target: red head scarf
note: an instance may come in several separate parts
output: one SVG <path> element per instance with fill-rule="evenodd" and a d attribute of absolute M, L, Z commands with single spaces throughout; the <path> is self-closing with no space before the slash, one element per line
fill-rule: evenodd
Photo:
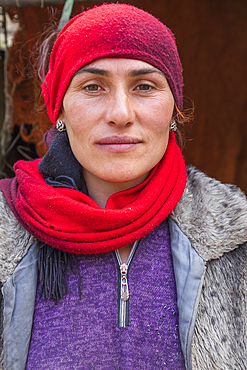
<path fill-rule="evenodd" d="M 102 58 L 127 58 L 141 60 L 154 66 L 165 74 L 177 106 L 181 112 L 183 103 L 182 92 L 183 83 L 182 72 L 182 68 L 173 34 L 167 27 L 156 18 L 150 14 L 142 10 L 132 6 L 124 4 L 105 4 L 84 12 L 71 19 L 59 34 L 52 50 L 49 70 L 42 85 L 42 91 L 43 95 L 51 122 L 55 125 L 61 109 L 63 98 L 73 76 L 79 69 L 93 61 Z"/>

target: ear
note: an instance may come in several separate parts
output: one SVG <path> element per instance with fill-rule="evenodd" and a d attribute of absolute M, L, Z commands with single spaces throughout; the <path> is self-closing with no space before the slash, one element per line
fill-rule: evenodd
<path fill-rule="evenodd" d="M 57 120 L 61 120 L 64 121 L 65 117 L 65 115 L 63 107 L 61 107 L 59 116 L 58 116 Z"/>

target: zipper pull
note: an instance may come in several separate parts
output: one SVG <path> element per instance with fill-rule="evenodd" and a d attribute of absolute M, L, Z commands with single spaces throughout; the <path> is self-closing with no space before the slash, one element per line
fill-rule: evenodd
<path fill-rule="evenodd" d="M 127 275 L 128 265 L 125 263 L 124 263 L 120 266 L 121 278 L 121 298 L 123 301 L 127 301 L 129 298 L 128 283 L 127 279 Z"/>

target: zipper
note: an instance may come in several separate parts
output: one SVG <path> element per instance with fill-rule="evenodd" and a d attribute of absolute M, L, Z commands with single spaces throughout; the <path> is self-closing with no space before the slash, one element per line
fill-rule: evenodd
<path fill-rule="evenodd" d="M 117 263 L 119 268 L 118 281 L 118 326 L 121 327 L 125 327 L 129 325 L 129 296 L 128 277 L 128 273 L 130 265 L 133 259 L 134 255 L 139 243 L 139 240 L 138 240 L 134 242 L 134 243 L 126 263 L 122 263 L 122 261 L 118 250 L 114 250 Z"/>

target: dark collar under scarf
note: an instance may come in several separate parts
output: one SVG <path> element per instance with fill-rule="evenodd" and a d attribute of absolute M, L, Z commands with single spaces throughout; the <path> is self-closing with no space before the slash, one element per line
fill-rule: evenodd
<path fill-rule="evenodd" d="M 56 188 L 60 187 L 74 189 L 82 192 L 87 195 L 88 195 L 86 184 L 83 177 L 82 172 L 82 168 L 80 164 L 75 157 L 73 153 L 69 144 L 68 136 L 66 132 L 59 132 L 53 137 L 55 133 L 55 128 L 52 128 L 46 135 L 45 139 L 45 143 L 49 146 L 49 150 L 40 162 L 39 165 L 39 170 L 44 176 L 46 184 Z M 48 134 L 50 137 L 47 141 Z"/>

